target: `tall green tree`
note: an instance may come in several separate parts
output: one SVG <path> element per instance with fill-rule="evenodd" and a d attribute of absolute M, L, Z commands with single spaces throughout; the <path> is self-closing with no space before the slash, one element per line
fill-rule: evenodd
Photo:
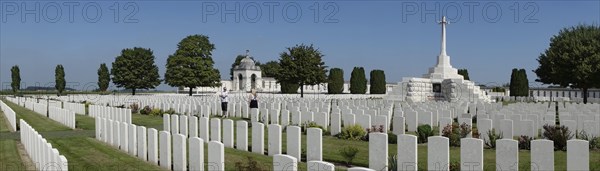
<path fill-rule="evenodd" d="M 262 77 L 275 77 L 279 71 L 280 71 L 281 67 L 277 61 L 270 61 L 264 64 L 260 65 L 262 74 Z"/>
<path fill-rule="evenodd" d="M 534 70 L 538 78 L 536 81 L 546 84 L 554 84 L 563 87 L 578 88 L 582 90 L 584 104 L 588 101 L 588 89 L 596 87 L 600 87 L 600 26 L 596 25 L 578 25 L 576 26 L 562 29 L 559 33 L 551 38 L 549 48 L 537 58 L 539 64 L 538 68 Z"/>
<path fill-rule="evenodd" d="M 365 74 L 364 68 L 362 67 L 354 67 L 354 68 L 351 74 L 350 83 L 350 92 L 353 94 L 364 94 L 366 93 L 367 85 L 367 80 Z"/>
<path fill-rule="evenodd" d="M 510 91 L 509 95 L 512 96 L 517 96 L 519 93 L 519 91 L 517 87 L 519 87 L 518 76 L 518 69 L 514 68 L 513 67 L 511 74 L 509 86 L 509 91 Z"/>
<path fill-rule="evenodd" d="M 529 95 L 529 82 L 527 77 L 526 70 L 524 69 L 520 69 L 518 73 L 519 75 L 519 96 L 523 96 L 525 97 Z"/>
<path fill-rule="evenodd" d="M 383 70 L 372 70 L 370 73 L 370 94 L 385 94 L 386 92 L 386 83 L 385 74 Z"/>
<path fill-rule="evenodd" d="M 464 78 L 464 80 L 470 80 L 469 76 L 468 71 L 467 69 L 458 69 L 458 74 L 463 76 Z"/>
<path fill-rule="evenodd" d="M 190 35 L 183 39 L 178 44 L 178 48 L 175 53 L 169 56 L 167 60 L 165 78 L 165 82 L 169 85 L 175 87 L 189 87 L 188 95 L 192 96 L 193 88 L 200 87 L 214 87 L 221 86 L 220 72 L 213 67 L 214 63 L 212 57 L 212 52 L 215 48 L 214 44 L 210 43 L 208 36 L 202 35 Z"/>
<path fill-rule="evenodd" d="M 98 81 L 99 91 L 101 92 L 105 92 L 108 88 L 110 81 L 110 73 L 105 63 L 102 63 L 99 68 L 97 72 L 98 76 Z"/>
<path fill-rule="evenodd" d="M 161 84 L 160 77 L 158 73 L 158 68 L 155 64 L 155 58 L 151 49 L 147 49 L 139 47 L 135 47 L 132 49 L 124 49 L 121 51 L 121 55 L 116 57 L 114 62 L 112 63 L 112 67 L 111 71 L 113 83 L 118 87 L 122 87 L 132 90 L 132 95 L 135 95 L 137 89 L 152 89 Z"/>
<path fill-rule="evenodd" d="M 308 45 L 301 44 L 294 47 L 288 47 L 287 51 L 281 52 L 279 61 L 281 69 L 279 73 L 275 77 L 278 83 L 282 84 L 282 88 L 284 84 L 295 84 L 300 87 L 301 97 L 303 97 L 304 89 L 304 85 L 314 85 L 322 83 L 326 81 L 326 74 L 327 70 L 322 58 L 324 55 L 316 48 L 312 45 L 308 46 Z"/>
<path fill-rule="evenodd" d="M 331 94 L 339 94 L 343 93 L 344 84 L 343 71 L 341 68 L 333 68 L 329 71 L 328 80 L 328 93 Z"/>
<path fill-rule="evenodd" d="M 20 70 L 18 65 L 14 65 L 11 69 L 11 75 L 12 79 L 11 86 L 13 93 L 16 95 L 20 89 L 21 79 L 20 74 Z"/>
<path fill-rule="evenodd" d="M 57 95 L 60 96 L 63 92 L 65 90 L 66 84 L 64 67 L 60 64 L 56 66 L 55 71 L 55 87 L 57 91 Z"/>

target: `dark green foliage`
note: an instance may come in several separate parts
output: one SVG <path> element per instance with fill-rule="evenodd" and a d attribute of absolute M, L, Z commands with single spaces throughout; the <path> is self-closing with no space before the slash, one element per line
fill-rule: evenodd
<path fill-rule="evenodd" d="M 398 165 L 397 154 L 393 154 L 395 155 L 389 155 L 388 160 L 388 165 L 389 163 L 388 170 L 389 171 L 397 171 L 398 169 Z"/>
<path fill-rule="evenodd" d="M 98 86 L 99 91 L 104 92 L 108 89 L 110 81 L 110 74 L 108 69 L 105 63 L 101 63 L 100 67 L 97 72 L 98 76 Z"/>
<path fill-rule="evenodd" d="M 469 76 L 468 71 L 467 69 L 458 69 L 458 74 L 463 76 L 464 78 L 464 80 L 470 80 Z"/>
<path fill-rule="evenodd" d="M 494 87 L 493 89 L 492 87 L 492 92 L 505 92 L 505 88 L 503 87 Z"/>
<path fill-rule="evenodd" d="M 519 138 L 518 142 L 519 148 L 519 149 L 524 150 L 530 150 L 531 148 L 531 142 L 533 139 L 534 138 L 525 135 L 521 135 Z"/>
<path fill-rule="evenodd" d="M 172 108 L 167 109 L 169 110 L 164 111 L 164 113 L 169 114 L 175 114 L 176 113 L 174 109 Z"/>
<path fill-rule="evenodd" d="M 553 36 L 550 40 L 549 48 L 537 58 L 539 64 L 538 68 L 534 70 L 538 78 L 536 81 L 546 84 L 554 84 L 562 87 L 581 88 L 583 93 L 583 101 L 587 104 L 588 89 L 593 87 L 600 88 L 600 26 L 596 25 L 587 25 L 583 24 L 568 28 L 562 29 L 557 35 Z"/>
<path fill-rule="evenodd" d="M 450 160 L 449 167 L 449 171 L 461 171 L 460 167 L 461 169 L 460 161 L 452 160 L 451 162 Z"/>
<path fill-rule="evenodd" d="M 175 53 L 169 56 L 167 60 L 165 78 L 165 83 L 174 87 L 189 87 L 188 96 L 192 95 L 193 88 L 200 87 L 216 87 L 221 86 L 220 72 L 213 67 L 214 63 L 212 57 L 212 52 L 215 48 L 214 44 L 211 44 L 208 37 L 204 35 L 190 35 L 183 39 L 178 44 L 178 48 Z"/>
<path fill-rule="evenodd" d="M 55 71 L 55 87 L 57 91 L 57 95 L 59 96 L 64 92 L 66 85 L 65 74 L 64 67 L 60 64 L 56 66 Z"/>
<path fill-rule="evenodd" d="M 11 68 L 11 75 L 12 79 L 11 86 L 13 93 L 16 94 L 20 89 L 21 79 L 20 74 L 20 70 L 18 65 L 16 65 Z"/>
<path fill-rule="evenodd" d="M 357 148 L 349 146 L 344 146 L 338 151 L 341 156 L 343 157 L 345 161 L 347 166 L 350 166 L 352 161 L 355 158 L 359 151 Z"/>
<path fill-rule="evenodd" d="M 260 65 L 261 69 L 262 77 L 275 77 L 278 72 L 279 72 L 281 68 L 278 62 L 276 61 L 270 61 L 264 64 Z"/>
<path fill-rule="evenodd" d="M 235 170 L 244 171 L 265 171 L 269 170 L 262 167 L 258 161 L 254 160 L 253 157 L 248 156 L 247 159 L 246 164 L 245 164 L 242 162 L 236 162 L 235 165 Z"/>
<path fill-rule="evenodd" d="M 591 150 L 600 148 L 600 137 L 595 137 L 592 135 L 588 134 L 584 131 L 582 131 L 577 133 L 577 139 L 585 140 L 589 142 L 589 149 Z"/>
<path fill-rule="evenodd" d="M 132 90 L 132 95 L 135 95 L 136 89 L 152 89 L 161 84 L 161 80 L 159 79 L 158 68 L 154 63 L 155 58 L 151 50 L 139 47 L 135 47 L 132 49 L 123 49 L 120 56 L 117 56 L 112 64 L 112 67 L 111 71 L 113 83 L 118 87 L 122 87 Z"/>
<path fill-rule="evenodd" d="M 388 143 L 391 144 L 397 144 L 397 135 L 393 133 L 389 132 L 387 133 L 388 135 Z"/>
<path fill-rule="evenodd" d="M 432 129 L 431 126 L 426 124 L 427 125 L 421 125 L 417 127 L 417 131 L 418 143 L 427 143 L 428 141 L 428 137 L 433 136 L 434 134 Z"/>
<path fill-rule="evenodd" d="M 503 134 L 502 133 L 498 134 L 497 135 L 494 128 L 490 129 L 492 130 L 488 130 L 488 138 L 485 142 L 486 147 L 488 148 L 495 149 L 496 147 L 496 141 L 503 138 Z"/>
<path fill-rule="evenodd" d="M 367 133 L 365 129 L 364 129 L 359 125 L 351 125 L 347 126 L 344 126 L 344 127 L 340 133 L 335 136 L 339 138 L 341 139 L 352 140 L 361 140 Z"/>
<path fill-rule="evenodd" d="M 285 82 L 279 82 L 281 87 L 281 93 L 286 94 L 296 94 L 298 90 L 299 86 L 298 84 Z"/>
<path fill-rule="evenodd" d="M 554 143 L 555 150 L 559 150 L 566 151 L 566 146 L 569 139 L 573 138 L 574 135 L 572 133 L 568 128 L 569 127 L 561 126 L 544 125 L 543 128 L 543 134 L 542 134 L 545 139 L 552 140 Z"/>
<path fill-rule="evenodd" d="M 354 67 L 354 68 L 351 74 L 350 83 L 350 92 L 353 94 L 364 94 L 366 93 L 367 85 L 367 80 L 365 74 L 364 68 L 362 67 Z"/>
<path fill-rule="evenodd" d="M 328 78 L 328 93 L 331 94 L 341 94 L 343 91 L 344 81 L 343 74 L 343 70 L 339 68 L 332 68 L 329 73 Z"/>
<path fill-rule="evenodd" d="M 385 94 L 386 92 L 386 83 L 385 74 L 383 70 L 372 70 L 370 73 L 370 94 Z"/>
<path fill-rule="evenodd" d="M 152 112 L 152 108 L 150 106 L 146 106 L 140 110 L 139 113 L 143 115 L 148 115 Z"/>
<path fill-rule="evenodd" d="M 442 136 L 449 138 L 449 145 L 453 147 L 460 147 L 460 141 L 462 138 L 466 138 L 468 134 L 472 131 L 469 124 L 464 123 L 460 125 L 456 124 L 450 124 L 445 126 L 442 131 Z"/>
<path fill-rule="evenodd" d="M 510 92 L 510 96 L 528 96 L 529 94 L 529 85 L 528 80 L 525 69 L 520 69 L 514 68 L 512 71 L 511 75 L 511 79 L 509 87 Z"/>
<path fill-rule="evenodd" d="M 281 68 L 279 73 L 275 74 L 275 79 L 280 83 L 297 84 L 300 88 L 301 97 L 303 97 L 304 91 L 304 85 L 316 85 L 322 83 L 326 81 L 326 74 L 327 70 L 322 58 L 324 56 L 319 49 L 316 48 L 312 45 L 308 46 L 303 44 L 292 47 L 288 47 L 286 51 L 282 52 L 280 55 L 279 63 Z"/>

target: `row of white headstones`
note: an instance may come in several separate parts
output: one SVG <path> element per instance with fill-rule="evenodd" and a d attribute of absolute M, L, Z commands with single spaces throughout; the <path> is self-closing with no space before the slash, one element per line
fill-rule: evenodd
<path fill-rule="evenodd" d="M 141 158 L 157 164 L 167 169 L 180 170 L 188 169 L 199 168 L 203 168 L 202 144 L 208 140 L 209 147 L 207 169 L 212 170 L 222 170 L 224 166 L 224 147 L 237 149 L 243 151 L 248 151 L 248 123 L 244 121 L 237 121 L 234 126 L 234 120 L 213 118 L 181 116 L 174 120 L 171 116 L 169 130 L 164 130 L 159 133 L 153 128 L 149 129 L 146 140 L 145 127 L 111 121 L 106 119 L 97 119 L 96 124 L 100 125 L 97 136 L 101 140 Z M 275 170 L 295 170 L 301 154 L 301 128 L 296 126 L 287 126 L 287 154 L 282 154 L 282 125 L 272 124 L 268 126 L 268 138 L 267 155 L 274 157 L 273 166 Z M 370 133 L 369 138 L 369 168 L 355 168 L 351 170 L 377 170 L 388 169 L 388 135 L 383 133 Z M 308 128 L 307 133 L 307 158 L 309 170 L 333 170 L 334 166 L 322 159 L 322 130 L 317 128 Z M 480 170 L 484 169 L 483 158 L 483 139 L 465 138 L 461 140 L 461 167 L 465 170 Z M 427 165 L 429 169 L 440 170 L 449 170 L 449 139 L 441 136 L 429 137 Z M 531 170 L 554 170 L 554 146 L 552 141 L 546 140 L 533 140 L 531 144 Z M 417 136 L 402 134 L 398 136 L 398 166 L 400 170 L 417 170 Z M 569 140 L 567 144 L 567 169 L 572 170 L 589 170 L 589 157 L 588 142 L 583 140 Z M 496 162 L 496 168 L 501 170 L 518 168 L 518 141 L 510 139 L 502 139 L 497 141 Z M 252 124 L 252 144 L 251 151 L 258 154 L 264 155 L 264 124 L 256 122 Z M 189 137 L 190 146 L 189 159 L 186 155 L 186 141 Z M 238 137 L 233 137 L 236 130 Z M 127 140 L 138 141 L 132 142 Z"/>
<path fill-rule="evenodd" d="M 42 116 L 47 117 L 62 124 L 63 125 L 68 127 L 75 130 L 76 124 L 76 119 L 75 112 L 53 106 L 49 106 L 45 103 L 46 101 L 39 103 L 29 100 L 23 100 L 16 98 L 7 97 L 8 100 L 14 103 L 19 105 L 23 104 L 24 107 L 35 112 L 36 113 Z"/>
<path fill-rule="evenodd" d="M 4 114 L 5 118 L 8 120 L 10 128 L 10 131 L 16 131 L 16 113 L 7 105 L 2 101 L 0 101 L 0 109 Z"/>
<path fill-rule="evenodd" d="M 65 156 L 61 155 L 57 149 L 53 148 L 51 143 L 50 143 L 38 133 L 35 129 L 31 127 L 28 123 L 21 119 L 20 122 L 20 140 L 29 156 L 37 169 L 38 170 L 66 171 L 68 170 L 68 162 Z"/>

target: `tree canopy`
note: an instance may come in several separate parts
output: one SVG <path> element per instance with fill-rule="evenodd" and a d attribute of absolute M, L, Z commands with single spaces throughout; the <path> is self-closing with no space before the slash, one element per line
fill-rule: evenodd
<path fill-rule="evenodd" d="M 537 60 L 539 64 L 538 68 L 534 70 L 538 78 L 536 81 L 548 84 L 560 85 L 561 87 L 582 88 L 583 100 L 587 104 L 588 92 L 588 88 L 600 87 L 600 27 L 596 25 L 578 25 L 576 26 L 562 29 L 557 35 L 553 36 L 550 40 L 549 48 L 543 53 L 541 53 Z"/>
<path fill-rule="evenodd" d="M 362 67 L 354 67 L 354 68 L 351 74 L 350 83 L 350 92 L 353 94 L 365 94 L 367 89 L 367 80 L 365 74 L 364 68 Z"/>
<path fill-rule="evenodd" d="M 385 94 L 386 92 L 386 83 L 385 74 L 383 70 L 372 70 L 370 73 L 370 94 Z"/>
<path fill-rule="evenodd" d="M 326 81 L 326 74 L 327 70 L 322 58 L 324 55 L 316 48 L 312 45 L 308 46 L 308 45 L 301 44 L 294 47 L 288 47 L 286 51 L 282 52 L 280 55 L 279 63 L 281 68 L 279 73 L 275 75 L 275 79 L 283 86 L 285 84 L 294 84 L 299 86 L 301 91 L 301 97 L 303 97 L 304 89 L 304 85 L 314 85 L 322 83 Z"/>
<path fill-rule="evenodd" d="M 57 95 L 60 96 L 63 92 L 65 90 L 66 84 L 64 67 L 60 64 L 56 66 L 55 71 L 55 87 L 57 91 Z"/>
<path fill-rule="evenodd" d="M 331 94 L 339 94 L 343 93 L 344 84 L 343 71 L 341 68 L 333 68 L 329 71 L 328 80 L 328 93 Z"/>
<path fill-rule="evenodd" d="M 281 68 L 280 64 L 276 61 L 270 61 L 264 64 L 260 65 L 261 69 L 262 77 L 275 77 L 280 70 Z"/>
<path fill-rule="evenodd" d="M 104 92 L 108 89 L 110 81 L 110 73 L 105 63 L 102 63 L 99 68 L 97 72 L 98 76 L 98 89 L 100 92 Z"/>
<path fill-rule="evenodd" d="M 20 70 L 18 65 L 14 65 L 11 69 L 11 75 L 12 79 L 11 86 L 13 93 L 17 94 L 16 93 L 20 90 L 21 77 L 20 76 Z"/>
<path fill-rule="evenodd" d="M 165 81 L 168 85 L 175 87 L 186 87 L 190 88 L 188 93 L 191 97 L 193 88 L 200 87 L 214 87 L 221 86 L 220 73 L 218 70 L 213 67 L 214 63 L 212 59 L 212 52 L 215 48 L 214 44 L 210 43 L 208 36 L 202 35 L 192 35 L 185 38 L 179 42 L 177 51 L 168 57 L 166 66 Z"/>
<path fill-rule="evenodd" d="M 112 63 L 112 67 L 111 71 L 113 83 L 118 87 L 122 87 L 132 90 L 132 95 L 135 95 L 136 89 L 150 89 L 160 85 L 161 81 L 158 72 L 158 68 L 155 64 L 154 60 L 155 58 L 151 49 L 147 49 L 139 47 L 135 47 L 132 49 L 124 49 L 121 51 L 121 55 L 116 57 L 114 62 Z"/>
<path fill-rule="evenodd" d="M 466 69 L 458 69 L 458 74 L 463 76 L 464 80 L 470 80 L 468 70 Z"/>

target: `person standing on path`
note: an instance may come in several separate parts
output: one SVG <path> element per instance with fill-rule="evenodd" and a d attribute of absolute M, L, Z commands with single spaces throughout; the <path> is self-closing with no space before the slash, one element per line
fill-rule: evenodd
<path fill-rule="evenodd" d="M 223 118 L 227 118 L 228 116 L 227 110 L 228 104 L 228 92 L 226 87 L 223 87 L 223 91 L 221 92 L 219 96 L 221 99 L 221 106 L 223 115 L 222 116 Z"/>
<path fill-rule="evenodd" d="M 251 109 L 254 108 L 258 108 L 257 93 L 255 89 L 252 89 L 250 94 L 249 99 L 250 103 L 249 106 Z"/>

